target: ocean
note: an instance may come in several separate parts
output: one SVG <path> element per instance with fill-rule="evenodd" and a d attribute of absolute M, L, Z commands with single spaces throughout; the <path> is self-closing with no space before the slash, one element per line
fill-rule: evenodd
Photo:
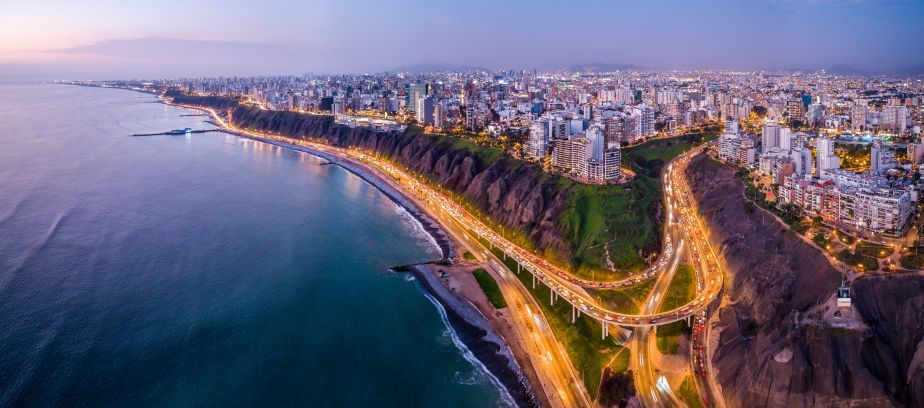
<path fill-rule="evenodd" d="M 439 249 L 418 223 L 380 191 L 350 172 L 314 156 L 219 132 L 141 137 L 129 136 L 184 128 L 213 129 L 191 111 L 155 103 L 154 96 L 129 91 L 48 84 L 0 84 L 0 406 L 136 406 L 479 407 L 507 405 L 505 393 L 451 333 L 443 313 L 410 276 L 391 273 L 388 267 L 440 258 Z"/>

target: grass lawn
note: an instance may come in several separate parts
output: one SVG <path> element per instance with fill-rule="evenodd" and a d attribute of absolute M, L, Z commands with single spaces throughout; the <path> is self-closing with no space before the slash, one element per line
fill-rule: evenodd
<path fill-rule="evenodd" d="M 583 315 L 577 319 L 576 323 L 571 323 L 571 305 L 561 299 L 553 305 L 549 305 L 550 289 L 539 281 L 533 290 L 531 274 L 524 269 L 520 274 L 516 274 L 517 263 L 511 258 L 503 259 L 502 252 L 495 247 L 492 251 L 512 271 L 535 298 L 547 320 L 556 338 L 564 347 L 575 369 L 580 375 L 586 389 L 592 398 L 596 398 L 599 388 L 602 373 L 605 366 L 616 372 L 622 372 L 628 369 L 629 352 L 618 353 L 624 349 L 610 336 L 605 339 L 601 338 L 602 326 L 593 319 Z M 488 242 L 479 238 L 482 244 L 489 247 Z"/>
<path fill-rule="evenodd" d="M 664 296 L 664 298 L 657 312 L 666 312 L 677 308 L 693 300 L 696 294 L 696 282 L 695 273 L 692 266 L 684 264 L 678 266 L 677 270 Z"/>
<path fill-rule="evenodd" d="M 848 249 L 844 249 L 836 255 L 837 259 L 851 266 L 862 266 L 863 269 L 869 271 L 878 269 L 879 265 L 877 260 L 875 257 L 863 255 L 862 253 L 856 252 L 852 252 Z"/>
<path fill-rule="evenodd" d="M 611 307 L 617 311 L 628 314 L 638 314 L 642 303 L 644 302 L 657 279 L 649 279 L 649 280 L 627 288 L 599 290 L 593 291 L 590 294 L 595 297 L 604 304 Z"/>
<path fill-rule="evenodd" d="M 684 321 L 678 321 L 667 325 L 659 326 L 655 335 L 656 345 L 660 353 L 667 355 L 673 355 L 679 352 L 680 345 L 679 340 L 686 322 Z"/>
<path fill-rule="evenodd" d="M 682 382 L 678 391 L 678 398 L 682 400 L 689 408 L 705 408 L 702 399 L 697 390 L 693 376 L 686 376 Z"/>
<path fill-rule="evenodd" d="M 650 214 L 660 199 L 660 188 L 649 180 L 636 178 L 627 187 L 611 185 L 605 186 L 589 185 L 568 181 L 574 191 L 561 214 L 559 223 L 572 247 L 572 261 L 577 267 L 574 274 L 585 278 L 606 280 L 624 278 L 626 273 L 607 270 L 604 255 L 607 249 L 614 266 L 621 271 L 638 272 L 648 267 L 639 252 L 641 248 L 650 247 L 659 237 L 656 228 L 656 221 Z"/>
<path fill-rule="evenodd" d="M 497 309 L 507 308 L 507 304 L 503 296 L 497 283 L 486 270 L 482 268 L 479 268 L 473 271 L 474 277 L 492 305 Z"/>
<path fill-rule="evenodd" d="M 476 257 L 471 253 L 467 251 L 465 253 L 464 251 L 463 258 L 466 260 L 472 261 L 476 259 Z"/>
<path fill-rule="evenodd" d="M 506 155 L 504 151 L 500 149 L 481 145 L 465 139 L 457 137 L 443 136 L 434 136 L 432 137 L 437 137 L 444 138 L 453 148 L 467 150 L 480 156 L 485 160 L 485 163 L 489 165 Z"/>
<path fill-rule="evenodd" d="M 696 294 L 695 272 L 691 266 L 685 264 L 679 266 L 664 296 L 664 298 L 658 310 L 660 312 L 665 312 L 678 308 L 694 299 Z M 659 327 L 656 336 L 656 343 L 659 351 L 663 354 L 674 355 L 679 351 L 679 342 L 682 331 L 686 323 L 681 321 Z"/>

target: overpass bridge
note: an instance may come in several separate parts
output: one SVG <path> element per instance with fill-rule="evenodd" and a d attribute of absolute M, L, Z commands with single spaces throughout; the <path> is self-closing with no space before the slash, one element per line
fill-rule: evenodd
<path fill-rule="evenodd" d="M 551 264 L 542 258 L 520 247 L 494 231 L 469 212 L 442 194 L 421 183 L 401 169 L 371 154 L 359 153 L 356 158 L 383 171 L 393 178 L 406 181 L 433 209 L 444 214 L 478 237 L 487 241 L 491 249 L 497 248 L 505 259 L 510 256 L 516 263 L 517 273 L 525 272 L 532 274 L 534 286 L 541 283 L 551 288 L 550 302 L 564 300 L 572 305 L 575 318 L 581 314 L 601 322 L 604 337 L 612 325 L 627 327 L 654 327 L 688 319 L 709 307 L 712 301 L 718 297 L 724 283 L 720 266 L 715 252 L 706 238 L 706 229 L 697 212 L 697 207 L 691 200 L 691 190 L 683 175 L 691 157 L 702 151 L 705 145 L 682 154 L 670 162 L 662 173 L 668 219 L 665 228 L 665 249 L 654 266 L 642 274 L 618 281 L 601 282 L 591 281 L 575 276 L 569 271 Z M 669 311 L 643 314 L 630 314 L 607 308 L 587 293 L 586 288 L 614 288 L 630 286 L 657 275 L 670 268 L 675 268 L 684 253 L 685 248 L 697 271 L 697 296 L 686 304 Z M 674 240 L 679 242 L 674 249 Z"/>

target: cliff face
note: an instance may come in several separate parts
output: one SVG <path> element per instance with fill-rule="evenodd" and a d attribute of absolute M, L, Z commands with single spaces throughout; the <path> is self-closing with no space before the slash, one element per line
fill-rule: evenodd
<path fill-rule="evenodd" d="M 701 155 L 692 162 L 687 173 L 713 235 L 711 239 L 727 263 L 726 290 L 730 303 L 719 311 L 718 344 L 713 356 L 713 363 L 728 406 L 806 407 L 811 406 L 922 406 L 924 352 L 917 352 L 924 333 L 921 323 L 924 311 L 924 277 L 913 275 L 858 278 L 853 284 L 855 307 L 869 329 L 839 329 L 821 324 L 794 323 L 795 312 L 803 313 L 829 298 L 839 284 L 839 276 L 821 253 L 759 209 L 746 204 L 742 196 L 743 185 L 734 178 L 734 168 L 713 162 Z"/>
<path fill-rule="evenodd" d="M 896 400 L 908 406 L 924 407 L 924 330 L 924 276 L 918 273 L 910 273 L 901 275 L 871 276 L 859 278 L 853 284 L 854 304 L 869 327 L 869 335 L 862 345 L 862 358 L 871 373 L 884 383 L 886 392 Z"/>
<path fill-rule="evenodd" d="M 323 139 L 331 145 L 341 147 L 358 147 L 383 154 L 463 197 L 487 215 L 491 221 L 511 230 L 522 233 L 528 241 L 538 249 L 554 255 L 561 261 L 569 261 L 570 249 L 557 223 L 557 217 L 573 190 L 562 187 L 556 180 L 534 165 L 503 157 L 490 161 L 482 155 L 464 147 L 457 146 L 452 139 L 442 136 L 424 135 L 410 130 L 405 132 L 377 132 L 363 128 L 353 128 L 337 125 L 331 116 L 305 115 L 292 112 L 268 111 L 239 106 L 232 114 L 233 123 L 237 126 L 258 131 L 283 134 L 291 137 Z"/>

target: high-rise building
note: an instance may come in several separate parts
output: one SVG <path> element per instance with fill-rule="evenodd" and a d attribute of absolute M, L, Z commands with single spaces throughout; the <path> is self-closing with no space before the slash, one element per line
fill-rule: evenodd
<path fill-rule="evenodd" d="M 883 106 L 881 114 L 881 126 L 883 129 L 892 131 L 898 133 L 904 132 L 907 125 L 907 108 L 904 106 L 893 106 Z"/>
<path fill-rule="evenodd" d="M 852 108 L 850 116 L 851 118 L 851 128 L 856 131 L 862 130 L 866 128 L 866 119 L 867 111 L 865 106 L 856 106 Z"/>
<path fill-rule="evenodd" d="M 552 165 L 565 171 L 582 177 L 586 176 L 587 161 L 592 156 L 592 142 L 582 136 L 571 139 L 561 139 L 555 140 L 552 152 Z"/>
<path fill-rule="evenodd" d="M 805 113 L 805 106 L 802 100 L 797 99 L 787 101 L 785 107 L 787 116 L 790 121 L 795 120 L 803 121 Z"/>
<path fill-rule="evenodd" d="M 426 97 L 417 99 L 417 103 L 415 111 L 416 118 L 418 123 L 426 125 L 434 125 L 434 98 L 430 97 Z"/>
<path fill-rule="evenodd" d="M 604 122 L 604 131 L 607 147 L 615 143 L 618 146 L 621 142 L 626 141 L 625 136 L 625 126 L 623 117 L 619 115 L 614 115 L 613 117 L 607 118 Z"/>
<path fill-rule="evenodd" d="M 542 159 L 548 152 L 550 138 L 549 133 L 550 128 L 548 119 L 541 118 L 531 122 L 530 127 L 529 139 L 526 146 L 527 154 L 532 157 Z"/>
<path fill-rule="evenodd" d="M 924 157 L 924 144 L 920 143 L 909 143 L 907 147 L 907 156 L 912 164 L 920 164 L 922 161 L 922 157 Z"/>
<path fill-rule="evenodd" d="M 416 112 L 418 105 L 418 101 L 426 97 L 428 93 L 428 84 L 411 83 L 405 85 L 405 99 L 406 103 L 405 105 L 407 110 Z"/>
<path fill-rule="evenodd" d="M 876 139 L 870 149 L 870 164 L 869 173 L 873 175 L 884 175 L 889 170 L 894 168 L 898 165 L 895 159 L 894 154 L 887 146 L 883 146 L 881 140 Z"/>
<path fill-rule="evenodd" d="M 653 135 L 655 132 L 655 113 L 653 108 L 643 105 L 640 111 L 639 131 L 642 137 L 647 137 Z"/>
<path fill-rule="evenodd" d="M 810 126 L 815 126 L 819 125 L 823 118 L 823 113 L 821 104 L 812 104 L 808 106 L 806 114 L 806 123 Z"/>
<path fill-rule="evenodd" d="M 724 133 L 731 134 L 739 134 L 740 130 L 739 129 L 739 121 L 737 117 L 733 116 L 727 116 L 725 122 L 725 129 Z"/>
<path fill-rule="evenodd" d="M 433 106 L 433 125 L 434 129 L 440 130 L 444 128 L 445 112 L 445 105 L 443 101 L 436 101 Z"/>
<path fill-rule="evenodd" d="M 772 122 L 768 122 L 763 126 L 762 131 L 761 143 L 762 143 L 761 151 L 765 153 L 772 149 L 780 147 L 780 137 L 781 127 L 778 123 Z"/>
<path fill-rule="evenodd" d="M 779 148 L 784 152 L 789 152 L 792 148 L 793 136 L 789 128 L 785 127 L 781 127 L 779 131 Z"/>
<path fill-rule="evenodd" d="M 816 141 L 816 176 L 819 178 L 827 178 L 830 176 L 825 172 L 831 170 L 839 169 L 840 166 L 839 159 L 834 152 L 834 141 L 830 139 L 819 137 Z"/>

